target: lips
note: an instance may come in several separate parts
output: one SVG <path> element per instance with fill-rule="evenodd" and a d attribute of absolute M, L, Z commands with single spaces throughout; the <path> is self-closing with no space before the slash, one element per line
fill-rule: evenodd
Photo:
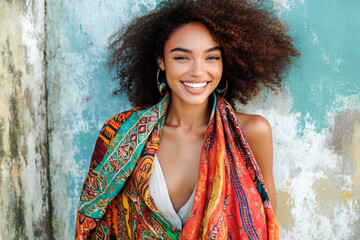
<path fill-rule="evenodd" d="M 188 82 L 183 81 L 180 83 L 182 83 L 184 87 L 189 93 L 194 94 L 200 94 L 206 90 L 207 86 L 210 82 L 204 81 L 206 82 L 194 82 L 196 81 Z"/>
<path fill-rule="evenodd" d="M 207 82 L 202 82 L 198 83 L 194 82 L 183 82 L 181 83 L 187 87 L 195 89 L 200 89 L 204 87 L 209 83 Z"/>

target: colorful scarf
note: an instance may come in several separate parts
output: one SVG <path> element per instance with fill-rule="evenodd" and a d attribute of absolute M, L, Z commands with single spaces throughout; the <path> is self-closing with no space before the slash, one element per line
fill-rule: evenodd
<path fill-rule="evenodd" d="M 214 102 L 209 123 L 201 153 L 198 179 L 194 202 L 187 220 L 181 232 L 169 224 L 159 213 L 148 190 L 149 179 L 152 172 L 152 163 L 160 141 L 160 133 L 166 117 L 167 108 L 171 95 L 167 96 L 155 106 L 143 110 L 138 108 L 119 114 L 105 124 L 99 135 L 90 166 L 89 172 L 83 187 L 78 211 L 76 229 L 76 239 L 278 239 L 279 231 L 275 216 L 271 208 L 260 171 L 252 152 L 245 139 L 232 108 L 225 100 L 214 97 Z"/>

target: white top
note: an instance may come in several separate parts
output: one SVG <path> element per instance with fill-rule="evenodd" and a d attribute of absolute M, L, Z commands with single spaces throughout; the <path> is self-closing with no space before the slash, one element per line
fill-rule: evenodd
<path fill-rule="evenodd" d="M 171 225 L 181 231 L 187 219 L 192 207 L 195 195 L 196 186 L 191 196 L 184 206 L 180 209 L 178 213 L 175 211 L 171 202 L 167 187 L 163 173 L 156 154 L 155 155 L 153 165 L 153 170 L 149 180 L 149 192 L 154 201 L 156 207 L 164 219 L 168 221 Z"/>

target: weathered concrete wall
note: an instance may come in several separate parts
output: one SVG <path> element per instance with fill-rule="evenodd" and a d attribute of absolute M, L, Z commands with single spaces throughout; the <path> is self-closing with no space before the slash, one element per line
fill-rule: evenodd
<path fill-rule="evenodd" d="M 106 48 L 108 36 L 117 29 L 127 23 L 132 17 L 156 6 L 158 0 L 81 1 L 53 0 L 43 1 L 0 1 L 0 8 L 0 183 L 0 239 L 51 239 L 53 225 L 55 239 L 72 239 L 74 235 L 75 215 L 82 183 L 85 177 L 98 130 L 105 120 L 130 107 L 125 97 L 112 96 L 112 92 L 117 86 L 105 65 L 108 55 Z M 287 74 L 284 82 L 286 90 L 277 95 L 264 91 L 246 106 L 237 106 L 244 112 L 261 114 L 268 118 L 273 128 L 274 141 L 275 177 L 278 193 L 278 219 L 281 230 L 281 239 L 356 239 L 360 232 L 360 70 L 360 17 L 360 2 L 356 0 L 341 1 L 274 0 L 274 5 L 280 16 L 289 26 L 302 56 Z M 51 181 L 52 212 L 49 196 L 50 188 L 47 181 Z M 49 146 L 50 162 L 46 152 Z M 46 140 L 49 129 L 49 145 Z"/>
<path fill-rule="evenodd" d="M 360 156 L 360 67 L 360 20 L 359 15 L 360 1 L 340 1 L 274 0 L 274 4 L 280 15 L 290 27 L 291 33 L 297 40 L 296 44 L 302 55 L 288 74 L 285 82 L 286 90 L 279 95 L 264 93 L 242 109 L 249 113 L 256 112 L 268 118 L 273 128 L 274 141 L 275 181 L 277 186 L 278 210 L 277 214 L 281 229 L 280 239 L 360 239 Z"/>
<path fill-rule="evenodd" d="M 51 221 L 48 175 L 49 160 L 47 150 L 46 98 L 44 67 L 44 51 L 45 47 L 44 36 L 44 1 L 0 1 L 0 115 L 0 239 L 50 239 L 52 226 Z"/>
<path fill-rule="evenodd" d="M 47 59 L 48 63 L 46 73 L 49 95 L 50 154 L 51 158 L 51 172 L 52 198 L 54 208 L 53 217 L 54 235 L 56 239 L 70 239 L 74 236 L 75 228 L 75 214 L 77 209 L 80 191 L 87 172 L 90 159 L 99 129 L 106 120 L 130 107 L 125 97 L 113 96 L 112 92 L 117 88 L 118 83 L 114 82 L 106 66 L 108 56 L 107 47 L 107 40 L 110 35 L 134 16 L 147 9 L 155 7 L 155 1 L 80 1 L 76 2 L 68 0 L 49 0 L 47 4 Z"/>
<path fill-rule="evenodd" d="M 360 210 L 359 206 L 360 194 L 360 118 L 359 97 L 360 31 L 356 30 L 360 24 L 360 20 L 357 15 L 360 11 L 359 0 L 340 1 L 274 0 L 274 6 L 290 28 L 302 56 L 291 69 L 285 79 L 285 91 L 277 95 L 265 91 L 247 106 L 238 106 L 244 112 L 261 114 L 269 119 L 273 128 L 275 154 L 275 179 L 278 191 L 278 219 L 281 229 L 281 239 L 355 239 L 360 233 Z M 51 157 L 52 197 L 54 204 L 54 230 L 56 239 L 66 239 L 71 237 L 74 232 L 74 222 L 79 193 L 86 173 L 98 130 L 106 119 L 121 111 L 130 107 L 125 98 L 119 98 L 111 95 L 117 84 L 111 81 L 111 76 L 104 65 L 109 54 L 106 50 L 107 38 L 111 33 L 128 22 L 134 15 L 154 7 L 157 2 L 153 0 L 118 1 L 114 2 L 94 1 L 75 2 L 67 0 L 47 2 L 48 61 L 47 78 L 49 89 L 49 109 L 51 132 L 50 153 Z"/>

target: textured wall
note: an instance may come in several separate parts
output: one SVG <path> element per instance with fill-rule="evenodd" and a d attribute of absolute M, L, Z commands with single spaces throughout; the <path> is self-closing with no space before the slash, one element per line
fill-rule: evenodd
<path fill-rule="evenodd" d="M 356 13 L 360 11 L 359 0 L 340 1 L 274 0 L 274 5 L 280 16 L 291 28 L 290 34 L 296 38 L 296 45 L 303 55 L 286 75 L 284 91 L 277 95 L 265 91 L 247 106 L 238 106 L 242 111 L 261 114 L 268 118 L 273 128 L 275 155 L 275 179 L 278 191 L 278 219 L 281 229 L 281 239 L 355 239 L 359 235 L 360 165 L 360 134 L 359 81 L 360 33 L 358 29 L 360 19 Z M 154 7 L 157 2 L 146 0 L 108 2 L 98 1 L 73 3 L 67 0 L 48 1 L 47 18 L 48 43 L 47 54 L 48 59 L 47 78 L 49 89 L 49 111 L 51 131 L 50 156 L 51 154 L 52 196 L 54 207 L 54 231 L 57 239 L 66 239 L 74 233 L 74 220 L 80 189 L 85 176 L 98 130 L 106 119 L 121 111 L 130 107 L 125 98 L 114 97 L 110 94 L 116 87 L 105 66 L 108 53 L 106 49 L 107 37 L 114 31 L 125 24 L 136 14 Z"/>
<path fill-rule="evenodd" d="M 0 239 L 49 239 L 53 232 L 54 239 L 73 239 L 75 216 L 80 192 L 87 170 L 97 133 L 105 120 L 130 107 L 125 97 L 111 95 L 117 84 L 111 80 L 113 76 L 105 66 L 108 55 L 106 48 L 108 36 L 117 29 L 127 23 L 132 17 L 156 6 L 158 0 L 81 1 L 53 0 L 43 1 L 7 1 L 0 2 L 0 192 Z M 296 45 L 303 55 L 287 73 L 285 80 L 285 90 L 277 95 L 264 91 L 246 106 L 238 106 L 239 110 L 264 115 L 272 124 L 274 139 L 275 179 L 277 187 L 278 207 L 277 215 L 281 230 L 281 239 L 356 239 L 360 232 L 360 67 L 360 17 L 360 1 L 325 0 L 321 1 L 299 0 L 274 0 L 274 5 L 279 15 L 290 27 L 290 34 L 296 38 Z M 48 180 L 51 184 L 52 209 L 49 199 L 50 190 Z"/>
<path fill-rule="evenodd" d="M 360 35 L 359 27 L 360 23 L 359 15 L 360 1 L 306 1 L 275 0 L 274 4 L 280 15 L 290 27 L 290 32 L 297 40 L 296 44 L 302 55 L 288 74 L 285 82 L 286 90 L 279 95 L 264 93 L 243 109 L 247 112 L 256 112 L 268 118 L 273 128 L 274 141 L 275 179 L 277 186 L 278 208 L 278 219 L 281 229 L 280 239 L 358 239 L 360 234 L 360 140 L 359 136 L 360 116 Z"/>
<path fill-rule="evenodd" d="M 48 170 L 49 162 L 47 150 L 47 139 L 45 86 L 44 69 L 44 1 L 0 1 L 0 92 L 0 228 L 0 239 L 50 239 L 52 229 L 49 198 Z"/>
<path fill-rule="evenodd" d="M 107 47 L 107 40 L 110 35 L 134 16 L 145 10 L 156 6 L 155 1 L 79 1 L 75 3 L 70 0 L 52 0 L 47 2 L 47 59 L 48 63 L 46 73 L 49 95 L 49 115 L 51 170 L 52 199 L 54 207 L 53 217 L 54 235 L 56 239 L 69 239 L 74 236 L 75 216 L 81 188 L 88 169 L 89 162 L 99 129 L 107 119 L 120 112 L 130 108 L 126 99 L 112 94 L 118 84 L 113 81 L 106 66 L 108 56 Z"/>

